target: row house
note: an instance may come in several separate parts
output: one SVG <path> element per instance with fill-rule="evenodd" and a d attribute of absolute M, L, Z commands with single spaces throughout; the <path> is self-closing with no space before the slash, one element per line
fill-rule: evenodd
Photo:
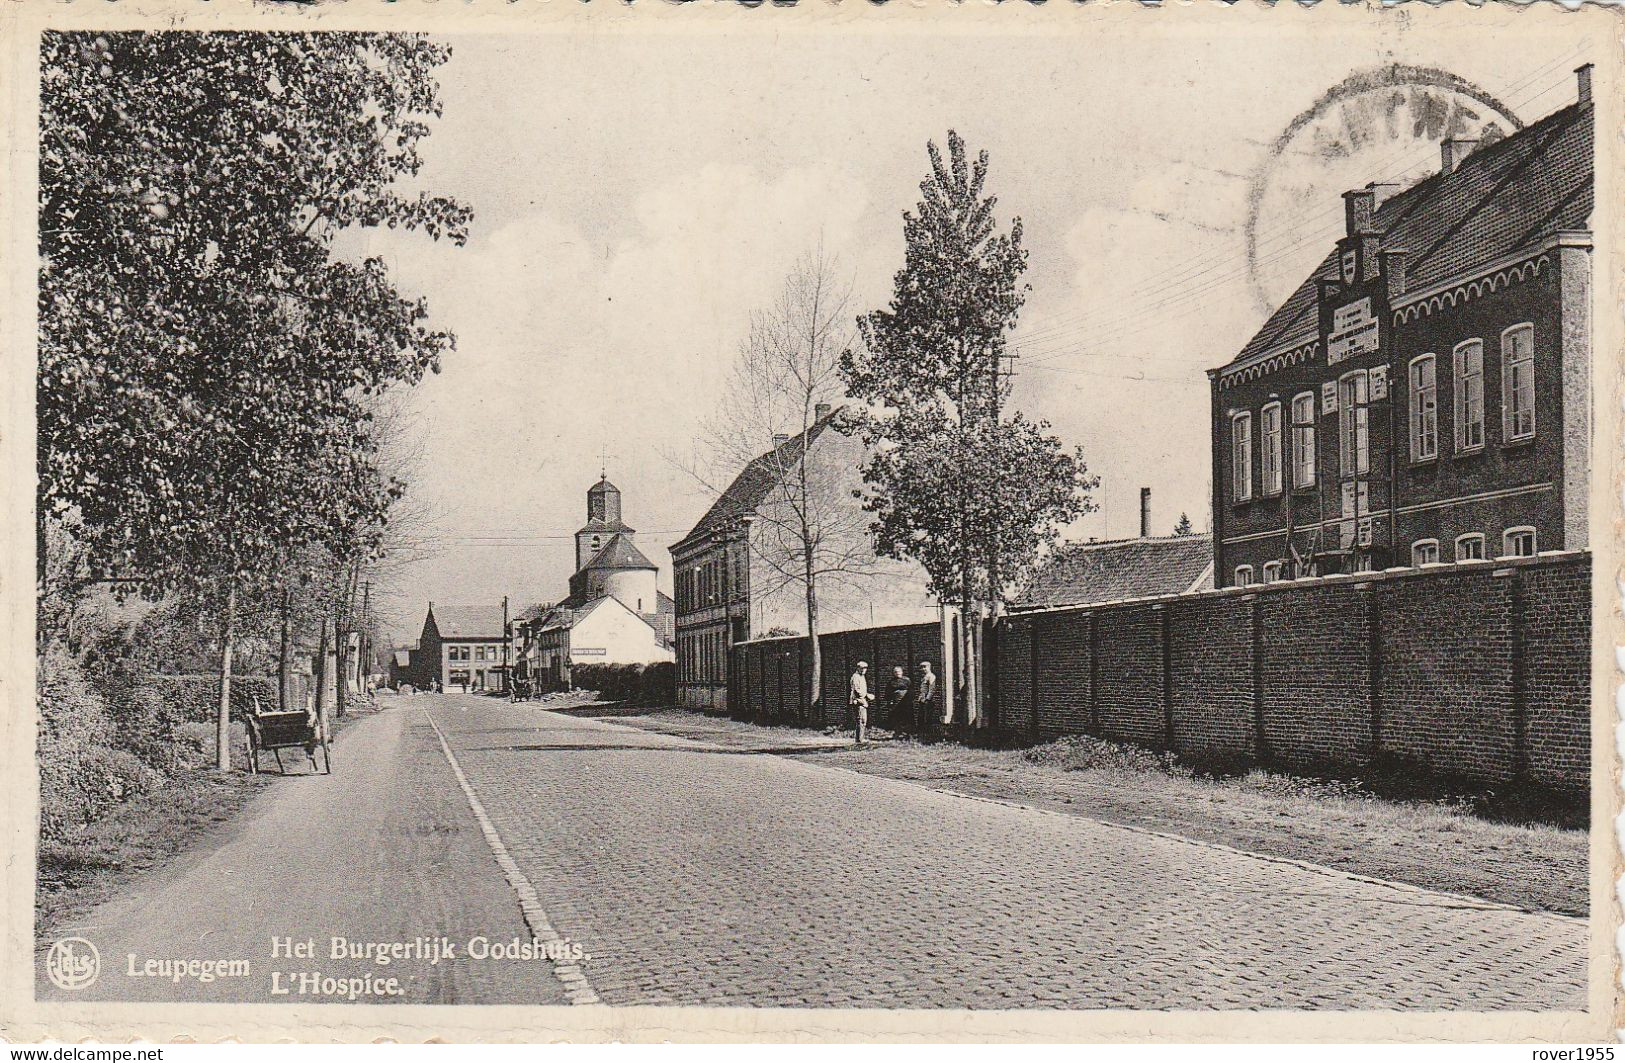
<path fill-rule="evenodd" d="M 673 560 L 678 698 L 685 707 L 722 711 L 727 709 L 731 646 L 754 638 L 806 632 L 804 587 L 778 570 L 784 562 L 784 544 L 774 530 L 792 522 L 785 486 L 805 463 L 831 533 L 852 556 L 851 573 L 819 579 L 817 595 L 821 632 L 937 620 L 938 607 L 918 566 L 876 556 L 854 493 L 860 489 L 865 452 L 861 441 L 838 430 L 839 410 L 819 403 L 805 432 L 776 436 L 770 447 L 745 465 L 687 534 L 670 548 Z"/>
<path fill-rule="evenodd" d="M 1447 139 L 1438 172 L 1396 195 L 1375 184 L 1345 194 L 1345 235 L 1232 362 L 1211 372 L 1214 583 L 1227 587 L 1313 575 L 1486 560 L 1587 547 L 1590 422 L 1591 215 L 1593 200 L 1593 116 L 1589 65 L 1578 70 L 1578 101 L 1490 145 Z"/>

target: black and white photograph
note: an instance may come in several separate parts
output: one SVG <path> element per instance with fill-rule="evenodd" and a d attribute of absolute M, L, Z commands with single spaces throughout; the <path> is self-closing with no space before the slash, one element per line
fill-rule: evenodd
<path fill-rule="evenodd" d="M 1611 1039 L 1618 1004 L 1615 702 L 1621 70 L 1618 12 L 1506 6 L 826 5 L 822 6 L 175 3 L 19 6 L 3 17 L 6 313 L 0 454 L 8 477 L 2 650 L 8 963 L 0 1021 L 6 1039 L 565 1040 L 1470 1040 L 1581 1043 Z"/>

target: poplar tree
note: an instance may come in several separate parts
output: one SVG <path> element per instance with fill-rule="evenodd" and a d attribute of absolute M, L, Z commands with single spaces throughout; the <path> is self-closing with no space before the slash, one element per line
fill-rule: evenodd
<path fill-rule="evenodd" d="M 918 205 L 903 215 L 906 246 L 890 304 L 858 319 L 862 343 L 845 353 L 841 364 L 849 392 L 868 406 L 856 419 L 875 452 L 864 468 L 864 506 L 873 516 L 877 548 L 886 556 L 916 560 L 927 572 L 934 593 L 962 609 L 969 715 L 975 720 L 977 631 L 986 608 L 996 612 L 1064 525 L 1092 507 L 1087 492 L 1095 486 L 1078 452 L 1068 452 L 1044 423 L 1004 414 L 1010 385 L 1000 366 L 1029 287 L 1020 280 L 1028 261 L 1019 217 L 1001 232 L 995 213 L 997 198 L 985 192 L 989 156 L 984 150 L 972 160 L 960 135 L 949 131 L 946 157 L 934 142 L 928 145 L 931 172 L 922 180 Z"/>

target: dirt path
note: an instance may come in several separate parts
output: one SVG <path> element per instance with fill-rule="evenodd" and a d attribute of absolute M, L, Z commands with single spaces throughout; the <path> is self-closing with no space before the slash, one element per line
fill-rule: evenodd
<path fill-rule="evenodd" d="M 240 823 L 164 870 L 136 878 L 122 894 L 55 932 L 84 938 L 100 952 L 100 974 L 93 985 L 68 993 L 51 984 L 37 961 L 36 990 L 41 999 L 300 1002 L 343 1001 L 343 996 L 300 995 L 300 972 L 347 980 L 398 980 L 399 995 L 367 996 L 368 1002 L 564 1004 L 564 992 L 547 961 L 478 961 L 465 956 L 467 941 L 478 934 L 499 943 L 531 938 L 518 905 L 415 699 L 397 698 L 390 707 L 342 732 L 334 749 L 334 775 L 297 776 L 280 781 L 245 810 Z M 448 938 L 458 949 L 453 960 L 405 958 L 388 964 L 330 957 L 333 935 L 363 943 Z M 205 982 L 191 973 L 130 976 L 153 961 L 162 973 L 170 961 L 247 961 L 247 976 L 224 975 Z M 273 939 L 313 942 L 312 957 L 273 955 Z"/>

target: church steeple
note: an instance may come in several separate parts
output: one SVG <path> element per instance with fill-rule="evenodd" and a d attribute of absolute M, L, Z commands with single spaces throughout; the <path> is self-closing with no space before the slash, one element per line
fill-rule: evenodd
<path fill-rule="evenodd" d="M 618 533 L 631 538 L 633 530 L 622 522 L 621 492 L 602 475 L 600 480 L 590 488 L 587 494 L 587 524 L 576 533 L 576 568 L 578 572 Z"/>
<path fill-rule="evenodd" d="M 619 524 L 621 519 L 621 492 L 603 476 L 588 492 L 588 522 L 598 521 L 610 524 Z"/>

